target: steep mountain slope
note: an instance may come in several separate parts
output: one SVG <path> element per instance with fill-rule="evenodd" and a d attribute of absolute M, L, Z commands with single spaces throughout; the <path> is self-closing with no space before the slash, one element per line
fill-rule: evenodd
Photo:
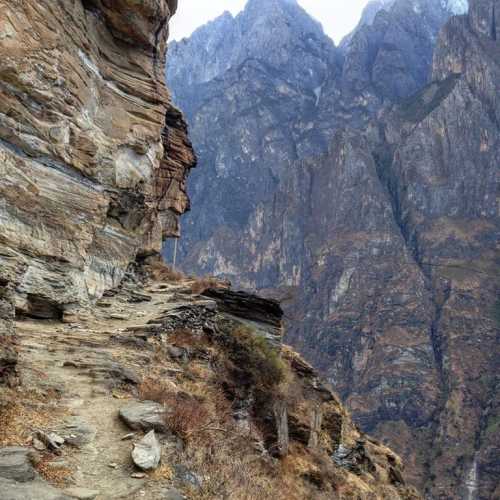
<path fill-rule="evenodd" d="M 184 184 L 195 159 L 182 114 L 173 107 L 163 80 L 168 23 L 177 6 L 177 0 L 0 0 L 0 413 L 0 496 L 2 500 L 138 499 L 159 500 L 241 498 L 298 499 L 339 497 L 412 500 L 420 498 L 404 481 L 402 462 L 390 449 L 361 432 L 330 388 L 300 356 L 282 344 L 283 312 L 278 302 L 230 289 L 223 282 L 188 279 L 164 266 L 160 256 L 162 238 L 179 234 L 178 218 L 189 206 Z"/>
<path fill-rule="evenodd" d="M 190 183 L 191 195 L 197 204 L 191 217 L 182 223 L 193 227 L 184 231 L 186 248 L 225 229 L 238 229 L 244 226 L 253 212 L 256 203 L 271 198 L 285 170 L 287 161 L 322 150 L 325 145 L 323 136 L 311 127 L 321 86 L 338 72 L 337 55 L 333 44 L 323 33 L 320 25 L 311 19 L 294 1 L 272 0 L 252 0 L 244 11 L 234 19 L 228 14 L 198 30 L 190 40 L 169 45 L 169 84 L 192 124 L 190 133 L 198 154 L 203 160 L 204 175 L 192 177 Z M 221 234 L 213 244 L 218 246 L 224 238 Z"/>
<path fill-rule="evenodd" d="M 323 33 L 321 27 L 308 16 L 295 1 L 275 0 L 250 0 L 245 10 L 233 19 L 228 13 L 196 31 L 190 39 L 170 44 L 167 77 L 174 99 L 185 111 L 202 168 L 194 172 L 190 183 L 193 211 L 183 220 L 186 226 L 181 246 L 185 264 L 189 269 L 221 273 L 241 279 L 244 284 L 262 286 L 266 276 L 254 277 L 239 262 L 239 252 L 226 248 L 231 238 L 238 243 L 240 230 L 250 227 L 250 218 L 258 216 L 255 207 L 261 202 L 272 203 L 272 198 L 285 175 L 290 161 L 307 158 L 326 151 L 336 129 L 348 125 L 362 128 L 386 101 L 390 102 L 411 94 L 429 78 L 433 44 L 439 29 L 450 15 L 450 10 L 435 0 L 399 0 L 380 11 L 371 25 L 361 25 L 350 42 L 339 51 Z M 398 85 L 397 91 L 377 77 L 392 74 Z"/>
<path fill-rule="evenodd" d="M 361 26 L 329 59 L 336 62 L 320 94 L 309 125 L 311 137 L 321 137 L 313 147 L 297 150 L 296 159 L 282 164 L 272 196 L 265 197 L 269 168 L 279 169 L 259 150 L 251 149 L 252 162 L 242 156 L 247 138 L 257 142 L 265 129 L 258 118 L 267 110 L 256 95 L 270 107 L 277 94 L 267 95 L 271 87 L 258 87 L 260 80 L 238 81 L 240 93 L 252 86 L 263 93 L 234 94 L 233 102 L 249 103 L 244 118 L 219 98 L 231 91 L 222 77 L 197 88 L 199 101 L 188 100 L 189 119 L 205 170 L 199 170 L 192 197 L 206 198 L 204 172 L 220 179 L 222 207 L 203 214 L 192 213 L 184 243 L 186 269 L 221 274 L 247 287 L 261 289 L 285 299 L 289 326 L 288 339 L 327 376 L 346 401 L 362 427 L 389 441 L 407 459 L 415 483 L 435 498 L 495 498 L 498 494 L 498 403 L 497 399 L 499 258 L 498 167 L 499 146 L 498 1 L 475 0 L 468 16 L 453 17 L 437 37 L 437 31 L 451 12 L 463 13 L 463 2 L 398 2 L 384 6 Z M 214 159 L 218 157 L 225 176 L 235 171 L 243 182 L 233 189 L 243 190 L 253 206 L 249 217 L 227 215 L 235 203 Z M 248 125 L 226 141 L 209 133 L 214 122 L 228 131 L 242 118 Z M 183 61 L 185 47 L 202 43 L 194 38 L 174 46 L 174 59 Z M 309 154 L 330 138 L 329 151 L 318 157 Z M 287 120 L 272 125 L 292 137 Z M 262 184 L 255 187 L 244 175 L 256 176 Z M 174 98 L 182 103 L 187 94 L 177 94 L 174 77 Z M 197 34 L 209 38 L 212 32 L 210 25 Z M 297 100 L 298 111 L 308 97 Z M 344 130 L 346 124 L 364 132 Z M 292 51 L 290 58 L 302 56 Z"/>

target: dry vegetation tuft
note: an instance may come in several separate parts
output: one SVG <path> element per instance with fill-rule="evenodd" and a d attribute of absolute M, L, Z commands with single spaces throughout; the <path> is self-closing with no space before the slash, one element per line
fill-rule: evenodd
<path fill-rule="evenodd" d="M 152 279 L 156 281 L 178 282 L 186 279 L 186 276 L 180 271 L 173 269 L 166 264 L 162 259 L 156 259 L 146 264 L 145 269 Z"/>
<path fill-rule="evenodd" d="M 171 381 L 154 378 L 146 378 L 138 387 L 139 398 L 144 401 L 153 401 L 165 405 L 171 394 L 175 392 L 175 386 Z"/>
<path fill-rule="evenodd" d="M 210 277 L 205 277 L 199 278 L 194 281 L 191 287 L 192 294 L 200 294 L 207 290 L 211 288 L 220 288 L 224 286 L 223 283 L 218 280 L 214 277 Z"/>
<path fill-rule="evenodd" d="M 56 400 L 56 395 L 50 392 L 41 394 L 27 390 L 18 389 L 14 390 L 4 390 L 0 396 L 2 403 L 0 407 L 0 447 L 5 446 L 25 446 L 32 436 L 35 430 L 49 427 L 50 425 L 64 414 L 64 410 L 47 405 L 47 401 Z"/>
<path fill-rule="evenodd" d="M 59 487 L 63 487 L 68 486 L 72 477 L 72 471 L 67 467 L 53 462 L 61 457 L 50 453 L 45 453 L 35 465 L 36 469 L 44 479 L 53 485 Z"/>
<path fill-rule="evenodd" d="M 220 396 L 212 394 L 196 395 L 182 391 L 174 390 L 172 383 L 147 378 L 139 387 L 139 395 L 142 400 L 155 401 L 165 406 L 166 412 L 165 422 L 170 430 L 185 441 L 202 439 L 201 435 L 211 431 L 225 418 L 224 410 L 227 410 L 221 402 Z"/>
<path fill-rule="evenodd" d="M 168 334 L 168 339 L 169 343 L 182 348 L 191 348 L 200 349 L 207 348 L 210 344 L 210 343 L 205 335 L 195 333 L 191 330 L 186 328 L 179 328 Z"/>
<path fill-rule="evenodd" d="M 148 478 L 155 481 L 169 481 L 173 480 L 175 475 L 174 471 L 171 466 L 167 464 L 163 464 L 158 468 L 148 474 Z"/>
<path fill-rule="evenodd" d="M 171 394 L 167 402 L 168 412 L 166 418 L 166 422 L 171 431 L 186 441 L 192 439 L 209 430 L 209 426 L 213 424 L 215 419 L 212 420 L 208 406 L 202 401 L 195 397 L 185 393 L 178 393 L 176 394 Z"/>

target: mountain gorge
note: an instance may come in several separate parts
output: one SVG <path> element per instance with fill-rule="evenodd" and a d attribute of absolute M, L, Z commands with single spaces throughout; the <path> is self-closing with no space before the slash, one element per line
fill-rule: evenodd
<path fill-rule="evenodd" d="M 422 497 L 405 481 L 403 461 L 389 448 L 360 430 L 329 384 L 300 355 L 283 343 L 283 311 L 278 301 L 230 288 L 223 280 L 189 277 L 165 265 L 160 256 L 163 240 L 180 234 L 180 218 L 190 205 L 186 190 L 187 177 L 196 162 L 183 114 L 173 105 L 164 78 L 169 22 L 177 9 L 178 0 L 0 0 L 0 399 L 0 496 L 2 500 L 79 500 L 287 499 L 369 498 L 375 500 L 417 500 Z M 274 53 L 273 65 L 287 64 L 289 46 L 306 47 L 313 70 L 304 73 L 300 63 L 288 65 L 319 100 L 318 83 L 326 81 L 330 67 L 340 67 L 336 54 L 327 65 L 318 54 L 332 43 L 319 35 L 319 25 L 310 19 L 304 37 L 283 39 L 283 51 Z M 295 2 L 255 3 L 250 17 L 256 21 L 261 7 L 269 8 L 271 22 L 278 22 L 284 9 L 289 14 L 283 25 L 300 27 L 307 18 L 295 19 Z M 269 42 L 269 24 L 252 21 L 247 27 L 256 49 L 263 52 Z M 273 68 L 242 52 L 233 57 L 242 64 L 240 72 L 261 75 Z M 202 61 L 195 72 L 183 73 L 194 83 L 215 77 L 227 65 L 222 58 L 210 74 Z M 241 215 L 251 208 L 242 196 Z M 280 160 L 276 144 L 269 148 Z M 270 182 L 267 194 L 278 192 Z M 284 103 L 293 110 L 295 98 Z M 292 88 L 283 80 L 285 94 Z M 314 29 L 319 38 L 307 34 Z"/>
<path fill-rule="evenodd" d="M 248 289 L 255 289 L 284 301 L 288 340 L 333 383 L 363 429 L 385 440 L 405 458 L 413 482 L 431 498 L 497 498 L 500 472 L 498 431 L 499 287 L 499 217 L 500 93 L 499 3 L 495 0 L 472 0 L 468 11 L 464 2 L 405 0 L 370 3 L 357 29 L 336 48 L 296 2 L 250 0 L 245 10 L 235 18 L 227 14 L 195 32 L 190 39 L 170 44 L 167 76 L 175 102 L 185 109 L 201 168 L 194 174 L 190 190 L 194 208 L 185 220 L 181 244 L 182 264 L 186 270 L 221 275 Z"/>

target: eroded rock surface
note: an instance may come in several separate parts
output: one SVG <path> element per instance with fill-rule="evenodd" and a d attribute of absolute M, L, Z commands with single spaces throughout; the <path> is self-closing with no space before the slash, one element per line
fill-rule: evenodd
<path fill-rule="evenodd" d="M 25 267 L 16 290 L 16 308 L 24 314 L 42 318 L 57 318 L 74 312 L 120 282 L 128 265 L 140 256 L 158 252 L 163 238 L 178 233 L 177 219 L 189 206 L 185 190 L 185 178 L 195 161 L 181 114 L 172 106 L 163 79 L 168 22 L 176 6 L 175 1 L 153 0 L 138 2 L 129 0 L 103 1 L 44 0 L 40 1 L 2 1 L 0 27 L 0 233 L 2 252 L 8 251 Z"/>
<path fill-rule="evenodd" d="M 35 477 L 35 473 L 30 456 L 30 449 L 21 447 L 7 447 L 3 448 L 0 448 L 0 478 L 9 479 L 23 483 L 25 482 L 32 481 Z"/>

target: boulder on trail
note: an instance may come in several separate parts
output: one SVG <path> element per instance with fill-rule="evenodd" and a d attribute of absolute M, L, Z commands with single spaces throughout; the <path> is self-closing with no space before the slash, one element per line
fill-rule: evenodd
<path fill-rule="evenodd" d="M 167 428 L 165 421 L 166 410 L 161 404 L 151 401 L 143 401 L 141 402 L 135 401 L 129 403 L 120 409 L 119 414 L 121 419 L 133 430 L 142 430 L 147 432 L 151 430 L 154 430 L 158 432 L 166 432 Z"/>
<path fill-rule="evenodd" d="M 161 457 L 161 446 L 157 438 L 154 429 L 147 434 L 138 442 L 134 446 L 132 453 L 132 458 L 136 466 L 145 471 L 156 469 L 160 463 Z"/>

